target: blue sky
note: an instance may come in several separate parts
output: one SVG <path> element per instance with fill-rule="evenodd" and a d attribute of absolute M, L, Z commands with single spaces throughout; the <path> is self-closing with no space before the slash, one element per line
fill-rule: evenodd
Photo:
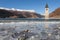
<path fill-rule="evenodd" d="M 51 12 L 55 10 L 55 9 L 60 7 L 60 0 L 0 0 L 0 7 L 13 8 L 22 9 L 31 10 L 32 9 L 36 11 L 37 13 L 44 14 L 45 8 L 46 3 L 48 3 L 49 7 L 49 12 Z"/>

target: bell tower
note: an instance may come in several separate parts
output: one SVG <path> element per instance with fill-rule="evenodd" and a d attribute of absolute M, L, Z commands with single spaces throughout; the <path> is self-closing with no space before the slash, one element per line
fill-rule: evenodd
<path fill-rule="evenodd" d="M 49 9 L 48 4 L 46 4 L 45 9 L 45 19 L 49 19 Z"/>

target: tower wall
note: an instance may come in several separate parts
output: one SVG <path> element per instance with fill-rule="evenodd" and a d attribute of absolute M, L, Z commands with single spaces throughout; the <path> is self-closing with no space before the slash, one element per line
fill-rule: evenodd
<path fill-rule="evenodd" d="M 49 8 L 45 8 L 45 19 L 49 19 Z"/>

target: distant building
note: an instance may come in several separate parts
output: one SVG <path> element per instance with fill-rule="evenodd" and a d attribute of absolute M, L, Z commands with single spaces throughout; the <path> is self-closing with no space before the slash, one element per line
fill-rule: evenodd
<path fill-rule="evenodd" d="M 18 16 L 14 15 L 15 16 L 11 16 L 8 18 L 18 18 Z"/>
<path fill-rule="evenodd" d="M 49 9 L 48 4 L 46 4 L 45 9 L 45 19 L 48 19 L 49 17 Z"/>

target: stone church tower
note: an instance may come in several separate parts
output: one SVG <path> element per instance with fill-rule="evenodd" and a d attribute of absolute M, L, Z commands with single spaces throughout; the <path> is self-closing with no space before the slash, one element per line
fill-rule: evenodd
<path fill-rule="evenodd" d="M 45 9 L 45 19 L 49 19 L 49 9 L 48 4 L 46 4 Z"/>

